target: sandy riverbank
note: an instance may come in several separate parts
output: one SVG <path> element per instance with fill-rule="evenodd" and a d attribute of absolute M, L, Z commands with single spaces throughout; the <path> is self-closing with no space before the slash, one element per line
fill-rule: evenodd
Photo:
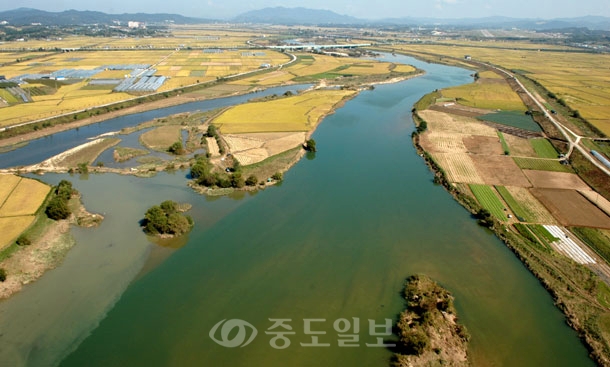
<path fill-rule="evenodd" d="M 38 279 L 48 270 L 53 269 L 59 265 L 69 250 L 76 244 L 70 232 L 70 227 L 75 224 L 84 227 L 98 226 L 103 219 L 102 215 L 89 213 L 80 202 L 80 196 L 70 199 L 77 204 L 77 208 L 68 219 L 56 221 L 47 218 L 43 214 L 35 225 L 39 227 L 30 245 L 20 247 L 0 263 L 7 273 L 7 279 L 0 284 L 0 300 L 5 299 L 18 292 L 26 285 Z"/>

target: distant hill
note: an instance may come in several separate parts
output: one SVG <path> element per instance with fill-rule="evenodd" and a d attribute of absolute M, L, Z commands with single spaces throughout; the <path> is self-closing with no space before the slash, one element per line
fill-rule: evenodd
<path fill-rule="evenodd" d="M 515 28 L 533 30 L 589 29 L 599 31 L 610 31 L 610 18 L 598 16 L 552 19 L 523 19 L 504 17 L 467 18 L 459 19 L 424 18 L 409 17 L 374 20 L 367 20 L 339 14 L 328 10 L 322 10 L 303 8 L 274 7 L 251 11 L 239 15 L 230 20 L 237 23 L 256 23 L 290 25 L 358 25 L 381 26 L 391 25 L 408 26 L 451 26 L 465 28 L 488 28 L 492 29 L 505 28 Z M 125 23 L 129 21 L 136 21 L 148 23 L 159 23 L 172 22 L 178 24 L 191 24 L 217 22 L 217 20 L 194 18 L 176 14 L 149 14 L 145 13 L 127 14 L 108 14 L 96 11 L 86 11 L 68 10 L 61 12 L 50 12 L 27 8 L 20 8 L 13 10 L 0 12 L 0 21 L 6 21 L 13 25 L 27 25 L 35 23 L 64 26 L 69 25 L 110 24 L 114 21 Z"/>
<path fill-rule="evenodd" d="M 300 24 L 305 25 L 342 24 L 364 24 L 368 21 L 358 19 L 350 16 L 338 14 L 328 10 L 323 10 L 309 9 L 300 7 L 296 8 L 276 7 L 250 11 L 242 14 L 231 20 L 238 23 L 262 23 L 288 25 L 293 25 Z"/>
<path fill-rule="evenodd" d="M 34 23 L 40 23 L 43 25 L 57 25 L 61 26 L 72 25 L 99 24 L 110 24 L 114 21 L 126 22 L 130 21 L 134 21 L 150 23 L 161 23 L 169 21 L 178 24 L 193 24 L 210 22 L 210 20 L 191 18 L 175 14 L 147 14 L 143 13 L 129 14 L 107 14 L 102 12 L 92 11 L 86 11 L 68 10 L 61 12 L 49 12 L 35 9 L 25 8 L 20 8 L 13 10 L 0 12 L 0 21 L 6 21 L 13 25 L 28 25 Z"/>
<path fill-rule="evenodd" d="M 496 17 L 472 18 L 450 19 L 428 18 L 390 18 L 376 21 L 375 23 L 382 24 L 409 25 L 427 25 L 448 26 L 480 28 L 505 28 L 515 28 L 533 30 L 557 30 L 569 28 L 588 28 L 592 30 L 601 30 L 610 31 L 610 18 L 598 16 L 592 16 L 573 18 L 549 19 L 524 19 L 494 16 Z"/>

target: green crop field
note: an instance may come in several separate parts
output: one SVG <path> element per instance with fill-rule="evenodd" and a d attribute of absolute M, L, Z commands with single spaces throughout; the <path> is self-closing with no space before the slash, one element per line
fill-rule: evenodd
<path fill-rule="evenodd" d="M 496 112 L 477 117 L 477 119 L 501 124 L 526 130 L 540 132 L 542 130 L 538 124 L 534 122 L 530 116 L 526 115 L 522 112 L 514 111 L 499 111 L 501 112 Z"/>
<path fill-rule="evenodd" d="M 496 190 L 502 197 L 507 204 L 520 221 L 532 222 L 535 221 L 534 216 L 513 197 L 507 189 L 503 186 L 495 186 Z"/>
<path fill-rule="evenodd" d="M 473 184 L 468 185 L 482 207 L 486 209 L 493 215 L 498 219 L 502 221 L 506 221 L 507 217 L 504 204 L 500 200 L 491 187 L 487 185 Z"/>
<path fill-rule="evenodd" d="M 532 146 L 539 157 L 544 158 L 557 158 L 558 154 L 557 152 L 550 142 L 546 139 L 530 139 L 529 141 Z"/>
<path fill-rule="evenodd" d="M 541 225 L 536 224 L 527 225 L 527 227 L 537 236 L 540 241 L 542 241 L 545 245 L 550 246 L 550 242 L 551 243 L 555 241 L 559 239 L 555 237 L 548 231 L 548 230 Z"/>
<path fill-rule="evenodd" d="M 508 145 L 502 133 L 503 132 L 497 131 L 498 136 L 502 145 L 503 150 L 506 155 L 508 155 L 510 154 L 510 150 Z"/>
<path fill-rule="evenodd" d="M 518 166 L 522 169 L 534 170 L 538 170 L 560 172 L 573 172 L 570 166 L 560 164 L 559 161 L 554 160 L 542 159 L 527 158 L 513 157 L 513 159 Z"/>

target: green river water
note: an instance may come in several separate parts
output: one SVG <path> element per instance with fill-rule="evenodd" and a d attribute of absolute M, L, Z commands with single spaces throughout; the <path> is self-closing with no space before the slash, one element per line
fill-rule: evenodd
<path fill-rule="evenodd" d="M 433 176 L 413 148 L 410 138 L 413 126 L 409 113 L 414 102 L 430 90 L 471 81 L 468 71 L 401 58 L 428 71 L 426 76 L 396 84 L 382 85 L 362 93 L 323 121 L 314 135 L 319 151 L 314 157 L 304 158 L 286 174 L 282 185 L 236 198 L 206 198 L 187 189 L 184 171 L 148 179 L 111 175 L 92 175 L 82 180 L 72 178 L 88 209 L 106 214 L 105 222 L 97 229 L 73 229 L 78 244 L 70 251 L 63 264 L 8 301 L 0 303 L 0 366 L 67 366 L 389 366 L 390 350 L 365 346 L 377 340 L 369 334 L 368 320 L 394 319 L 404 306 L 400 294 L 405 278 L 413 273 L 425 273 L 453 292 L 460 317 L 472 336 L 470 354 L 476 366 L 593 366 L 587 352 L 541 285 L 503 244 L 474 221 L 443 188 L 432 183 Z M 191 203 L 196 226 L 180 250 L 162 249 L 150 244 L 137 225 L 147 207 L 167 199 Z M 215 343 L 208 334 L 215 324 L 228 319 L 245 320 L 259 331 L 256 337 L 244 348 L 227 348 Z M 359 347 L 338 347 L 334 320 L 360 318 Z M 270 345 L 270 319 L 291 319 L 290 346 L 279 351 Z M 304 331 L 304 319 L 325 319 L 312 325 L 322 343 L 330 343 L 330 347 L 302 347 L 313 340 Z M 49 174 L 43 180 L 55 183 L 66 176 Z M 237 336 L 234 328 L 228 339 Z"/>

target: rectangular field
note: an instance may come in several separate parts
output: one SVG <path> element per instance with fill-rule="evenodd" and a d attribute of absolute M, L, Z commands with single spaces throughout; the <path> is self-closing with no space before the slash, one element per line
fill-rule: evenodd
<path fill-rule="evenodd" d="M 463 153 L 432 153 L 431 155 L 447 174 L 447 178 L 450 182 L 459 183 L 465 183 L 484 184 L 484 180 L 480 177 L 475 165 L 472 160 L 469 154 Z"/>
<path fill-rule="evenodd" d="M 580 179 L 576 174 L 561 172 L 553 172 L 530 170 L 525 170 L 524 173 L 535 188 L 541 188 L 569 189 L 578 190 L 590 190 L 589 186 Z"/>
<path fill-rule="evenodd" d="M 0 217 L 31 215 L 35 214 L 39 207 L 43 203 L 51 189 L 49 186 L 33 179 L 27 179 L 23 178 L 12 192 L 8 198 L 0 208 Z"/>
<path fill-rule="evenodd" d="M 513 157 L 513 159 L 518 166 L 522 169 L 527 170 L 548 171 L 553 172 L 564 172 L 568 173 L 573 172 L 569 166 L 560 164 L 557 160 L 541 159 L 531 158 L 517 157 Z"/>
<path fill-rule="evenodd" d="M 7 217 L 0 217 L 0 251 L 15 241 L 20 234 L 24 231 L 32 224 L 35 219 L 35 215 L 31 215 L 27 216 Z"/>
<path fill-rule="evenodd" d="M 15 175 L 9 174 L 0 174 L 0 208 L 20 181 L 21 177 Z"/>
<path fill-rule="evenodd" d="M 322 117 L 331 112 L 336 104 L 340 103 L 344 99 L 354 94 L 356 92 L 345 90 L 320 90 L 303 93 L 296 96 L 282 98 L 275 100 L 249 103 L 232 107 L 216 118 L 213 123 L 219 126 L 223 134 L 229 134 L 263 132 L 309 131 L 315 127 Z"/>
<path fill-rule="evenodd" d="M 506 221 L 508 212 L 506 210 L 505 206 L 498 197 L 492 188 L 488 185 L 484 185 L 470 184 L 469 186 L 475 197 L 482 207 L 486 209 L 493 215 L 498 219 L 502 221 Z"/>
<path fill-rule="evenodd" d="M 558 154 L 552 144 L 546 139 L 529 139 L 530 143 L 537 154 L 541 158 L 557 158 Z"/>
<path fill-rule="evenodd" d="M 460 104 L 472 107 L 491 110 L 516 111 L 525 111 L 526 108 L 519 96 L 503 79 L 489 79 L 481 78 L 477 82 L 461 86 L 446 89 L 442 91 L 443 97 L 450 98 L 455 98 Z"/>
<path fill-rule="evenodd" d="M 559 221 L 563 226 L 574 226 L 610 229 L 610 217 L 582 196 L 578 191 L 563 189 L 532 189 L 533 195 L 538 198 Z"/>
<path fill-rule="evenodd" d="M 492 137 L 498 137 L 495 129 L 488 126 L 473 118 L 463 116 L 459 116 L 428 109 L 423 111 L 418 111 L 419 116 L 427 121 L 429 130 L 436 132 L 457 133 L 467 135 L 476 135 Z"/>
<path fill-rule="evenodd" d="M 491 185 L 530 187 L 531 185 L 521 169 L 515 164 L 511 157 L 502 155 L 472 155 L 472 159 L 479 174 L 486 184 Z"/>
<path fill-rule="evenodd" d="M 529 189 L 520 187 L 506 186 L 505 188 L 509 193 L 519 204 L 522 209 L 526 212 L 529 219 L 534 223 L 553 224 L 558 224 L 555 219 L 542 203 L 541 203 L 530 193 Z"/>

